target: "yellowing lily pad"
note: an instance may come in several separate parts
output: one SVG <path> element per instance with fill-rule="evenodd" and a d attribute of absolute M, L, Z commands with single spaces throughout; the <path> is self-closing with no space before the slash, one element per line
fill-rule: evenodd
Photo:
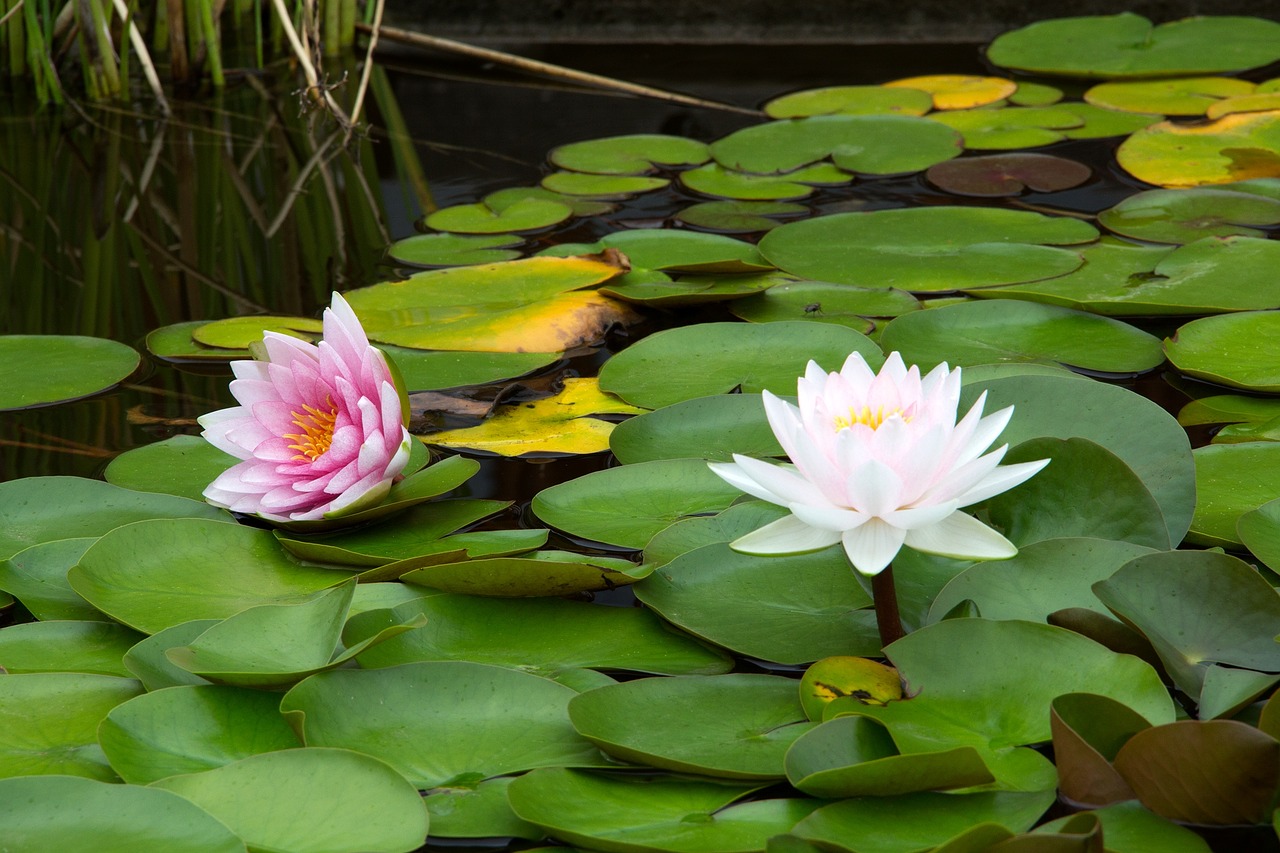
<path fill-rule="evenodd" d="M 198 343 L 208 346 L 229 349 L 245 349 L 252 343 L 261 341 L 266 330 L 310 341 L 315 340 L 323 330 L 322 321 L 312 318 L 266 315 L 255 316 L 235 317 L 204 324 L 192 331 L 191 336 Z"/>
<path fill-rule="evenodd" d="M 491 417 L 479 426 L 436 433 L 426 437 L 428 443 L 448 447 L 462 447 L 494 452 L 504 456 L 518 456 L 530 453 L 593 453 L 606 450 L 614 424 L 591 416 L 599 414 L 637 414 L 647 410 L 624 403 L 618 398 L 600 391 L 596 378 L 568 378 L 560 394 L 529 403 L 500 406 Z"/>
<path fill-rule="evenodd" d="M 765 104 L 764 111 L 772 118 L 779 119 L 838 114 L 849 115 L 925 115 L 933 106 L 933 97 L 921 87 L 906 89 L 894 89 L 881 86 L 836 86 L 801 91 L 775 98 Z"/>
<path fill-rule="evenodd" d="M 1119 165 L 1134 177 L 1152 184 L 1167 187 L 1187 187 L 1227 183 L 1249 179 L 1280 177 L 1280 110 L 1255 113 L 1235 113 L 1204 124 L 1191 125 L 1162 122 L 1136 132 L 1121 144 L 1116 155 Z"/>
<path fill-rule="evenodd" d="M 1118 79 L 1232 72 L 1265 65 L 1280 59 L 1280 23 L 1260 18 L 1239 16 L 1190 17 L 1156 26 L 1143 16 L 1128 12 L 1116 15 L 1070 17 L 1041 21 L 997 37 L 987 49 L 987 59 L 998 66 L 1040 73 L 1078 77 Z"/>
<path fill-rule="evenodd" d="M 689 138 L 656 134 L 637 134 L 596 139 L 560 146 L 551 151 L 547 158 L 557 167 L 577 172 L 611 175 L 643 175 L 653 171 L 656 166 L 697 166 L 711 159 L 706 144 Z"/>
<path fill-rule="evenodd" d="M 898 87 L 924 91 L 931 95 L 934 109 L 941 110 L 969 109 L 994 103 L 1010 96 L 1017 90 L 1018 84 L 1009 79 L 971 75 L 939 74 L 903 78 L 882 84 L 887 87 Z"/>
<path fill-rule="evenodd" d="M 1142 113 L 1161 113 L 1165 115 L 1194 116 L 1204 115 L 1209 108 L 1221 99 L 1252 94 L 1256 84 L 1239 79 L 1223 77 L 1192 77 L 1153 81 L 1118 81 L 1099 84 L 1085 92 L 1084 101 L 1108 109 Z"/>
<path fill-rule="evenodd" d="M 1251 94 L 1223 98 L 1210 105 L 1205 114 L 1209 119 L 1216 119 L 1226 115 L 1236 113 L 1270 111 L 1280 110 L 1280 92 L 1275 91 L 1263 93 L 1259 90 Z"/>
<path fill-rule="evenodd" d="M 599 258 L 532 258 L 502 263 L 421 272 L 401 282 L 388 282 L 349 292 L 348 299 L 372 340 L 411 348 L 487 352 L 558 352 L 598 339 L 610 325 L 631 323 L 636 318 L 625 305 L 584 289 L 626 271 L 624 260 L 612 253 Z"/>

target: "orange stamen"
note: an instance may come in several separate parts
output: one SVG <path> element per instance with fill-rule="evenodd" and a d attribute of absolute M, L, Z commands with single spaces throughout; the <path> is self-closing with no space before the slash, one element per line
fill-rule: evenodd
<path fill-rule="evenodd" d="M 314 461 L 328 451 L 332 442 L 338 408 L 333 403 L 331 397 L 326 397 L 326 403 L 329 407 L 329 412 L 307 405 L 303 405 L 303 412 L 292 411 L 293 423 L 300 428 L 301 432 L 296 434 L 285 434 L 283 438 L 292 439 L 296 442 L 287 446 L 291 449 L 299 450 L 299 454 L 293 457 L 293 461 Z"/>

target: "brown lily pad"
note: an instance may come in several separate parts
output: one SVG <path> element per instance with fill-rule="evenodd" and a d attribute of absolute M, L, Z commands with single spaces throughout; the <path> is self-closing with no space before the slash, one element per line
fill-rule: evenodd
<path fill-rule="evenodd" d="M 1052 192 L 1072 188 L 1086 182 L 1092 175 L 1091 169 L 1082 163 L 1061 157 L 1032 153 L 1009 153 L 993 155 L 960 158 L 933 165 L 926 173 L 927 179 L 942 189 L 959 195 L 979 197 L 995 197 L 1016 196 L 1028 190 L 1039 192 Z"/>

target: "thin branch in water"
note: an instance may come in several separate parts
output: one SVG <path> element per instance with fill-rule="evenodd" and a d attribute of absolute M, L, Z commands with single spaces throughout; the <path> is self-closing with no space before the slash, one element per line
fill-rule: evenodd
<path fill-rule="evenodd" d="M 314 98 L 322 98 L 337 121 L 345 128 L 351 126 L 351 121 L 330 93 L 327 86 L 322 83 L 307 51 L 293 25 L 292 20 L 284 4 L 284 0 L 272 0 L 283 30 L 302 68 L 308 84 L 307 95 Z"/>
<path fill-rule="evenodd" d="M 373 57 L 377 42 L 385 5 L 384 0 L 377 0 L 373 22 L 369 31 L 369 42 L 366 52 L 365 61 L 351 114 L 352 125 L 348 127 L 347 131 L 344 137 L 344 148 L 350 141 L 355 123 L 359 121 L 366 93 L 370 83 L 370 79 L 373 67 Z"/>
<path fill-rule="evenodd" d="M 382 37 L 398 42 L 470 56 L 512 67 L 528 72 L 640 96 L 705 108 L 756 116 L 763 115 L 760 111 L 693 97 L 572 69 L 473 45 L 392 27 L 380 27 Z M 357 23 L 356 28 L 363 32 L 371 32 L 371 27 Z"/>

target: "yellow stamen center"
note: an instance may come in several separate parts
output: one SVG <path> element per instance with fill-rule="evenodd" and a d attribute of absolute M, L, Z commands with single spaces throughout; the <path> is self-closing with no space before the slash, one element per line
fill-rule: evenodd
<path fill-rule="evenodd" d="M 909 421 L 910 417 L 903 414 L 903 409 L 897 408 L 887 411 L 882 406 L 873 411 L 864 405 L 860 411 L 850 408 L 849 412 L 847 417 L 835 417 L 834 422 L 835 430 L 838 431 L 849 428 L 856 424 L 863 424 L 875 430 L 887 419 L 895 415 L 902 416 L 904 420 Z"/>
<path fill-rule="evenodd" d="M 326 411 L 307 405 L 302 406 L 303 412 L 292 411 L 293 422 L 302 432 L 295 434 L 285 434 L 283 438 L 292 439 L 296 442 L 287 446 L 291 449 L 299 450 L 299 454 L 292 458 L 296 461 L 314 461 L 329 450 L 333 437 L 337 413 L 337 409 L 330 397 L 325 400 L 330 410 Z"/>

